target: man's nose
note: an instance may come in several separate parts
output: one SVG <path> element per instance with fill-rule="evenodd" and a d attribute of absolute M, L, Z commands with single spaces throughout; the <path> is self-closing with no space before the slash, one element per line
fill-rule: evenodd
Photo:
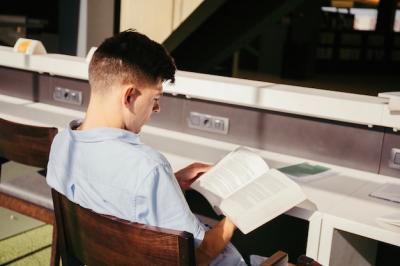
<path fill-rule="evenodd" d="M 153 112 L 157 112 L 156 113 L 160 112 L 160 105 L 159 104 L 155 104 L 153 107 Z"/>

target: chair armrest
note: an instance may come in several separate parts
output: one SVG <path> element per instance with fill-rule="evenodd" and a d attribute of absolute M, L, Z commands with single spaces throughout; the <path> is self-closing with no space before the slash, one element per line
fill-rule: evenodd
<path fill-rule="evenodd" d="M 260 265 L 261 266 L 287 266 L 288 264 L 288 254 L 282 251 L 277 251 Z"/>
<path fill-rule="evenodd" d="M 297 262 L 297 266 L 322 266 L 322 265 L 313 259 L 305 255 L 302 255 L 298 257 Z"/>

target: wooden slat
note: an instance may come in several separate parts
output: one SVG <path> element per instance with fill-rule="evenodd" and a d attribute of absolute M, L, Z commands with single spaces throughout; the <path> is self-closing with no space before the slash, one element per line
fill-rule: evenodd
<path fill-rule="evenodd" d="M 0 191 L 0 206 L 17 212 L 31 217 L 35 219 L 39 220 L 48 224 L 54 224 L 54 214 L 52 210 L 18 198 L 8 195 Z"/>
<path fill-rule="evenodd" d="M 50 147 L 53 139 L 57 132 L 57 128 L 51 127 L 41 127 L 16 123 L 0 118 L 0 157 L 9 160 L 36 167 L 46 168 L 49 156 Z"/>

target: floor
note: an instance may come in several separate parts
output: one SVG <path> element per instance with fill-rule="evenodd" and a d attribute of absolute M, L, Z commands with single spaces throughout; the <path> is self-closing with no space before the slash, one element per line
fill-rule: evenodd
<path fill-rule="evenodd" d="M 0 207 L 0 265 L 6 265 L 21 266 L 25 265 L 34 266 L 49 265 L 50 261 L 52 234 L 52 226 L 15 212 Z M 38 170 L 36 168 L 30 167 L 10 162 L 3 165 L 1 179 L 3 180 Z"/>

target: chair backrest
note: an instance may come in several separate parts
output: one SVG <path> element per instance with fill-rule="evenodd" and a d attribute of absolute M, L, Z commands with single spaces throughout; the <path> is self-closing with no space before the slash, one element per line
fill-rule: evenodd
<path fill-rule="evenodd" d="M 63 266 L 76 265 L 184 265 L 195 265 L 195 260 L 193 235 L 187 232 L 171 230 L 135 223 L 112 217 L 98 214 L 88 209 L 82 207 L 74 203 L 58 192 L 52 189 L 52 194 L 56 219 L 58 244 Z"/>
<path fill-rule="evenodd" d="M 50 147 L 53 139 L 57 132 L 57 128 L 51 127 L 41 127 L 16 123 L 0 118 L 0 157 L 3 161 L 8 160 L 13 161 L 32 166 L 46 168 L 49 156 Z"/>

